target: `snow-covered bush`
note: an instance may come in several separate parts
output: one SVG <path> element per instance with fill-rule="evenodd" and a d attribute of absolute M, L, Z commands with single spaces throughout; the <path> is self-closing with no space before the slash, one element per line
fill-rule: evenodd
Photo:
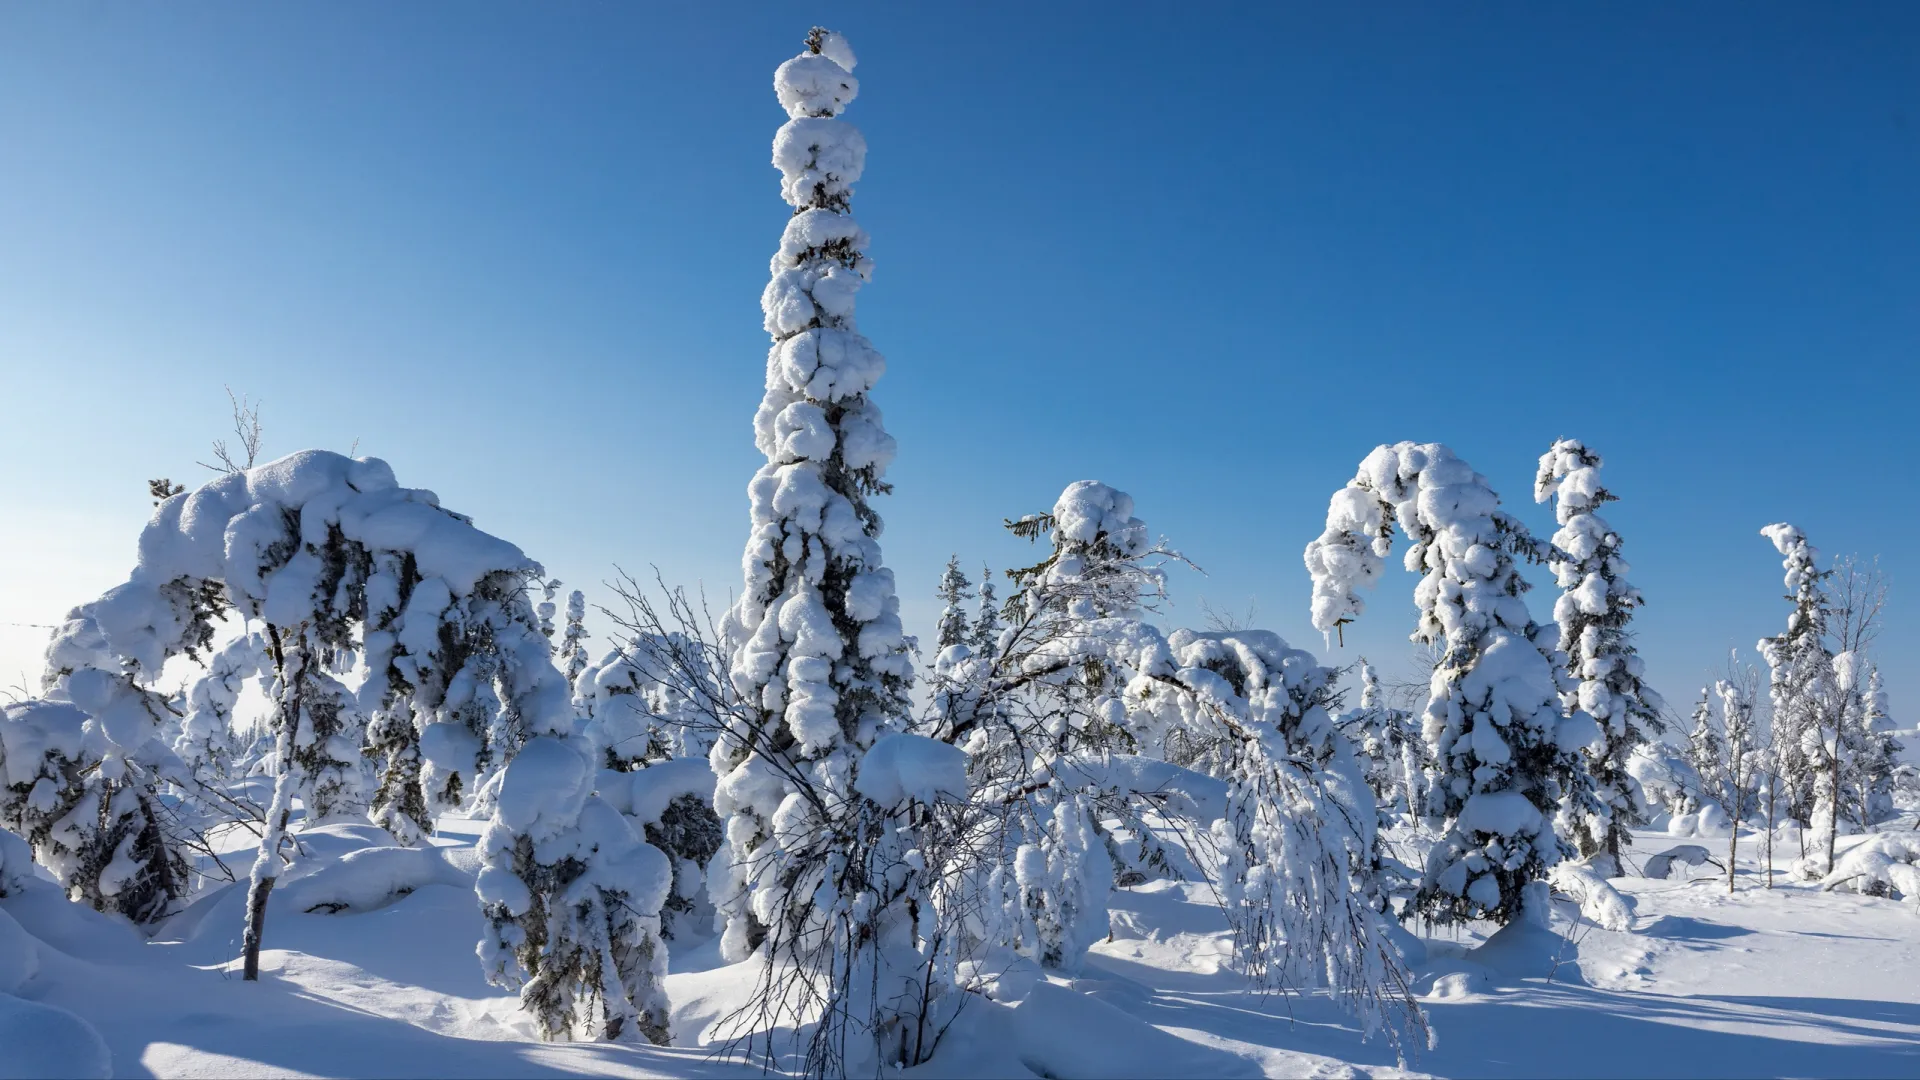
<path fill-rule="evenodd" d="M 671 869 L 664 854 L 641 840 L 617 808 L 592 793 L 597 774 L 584 748 L 566 737 L 571 718 L 556 705 L 518 717 L 527 741 L 501 776 L 493 815 L 478 844 L 483 862 L 476 885 L 489 926 L 478 951 L 491 981 L 520 989 L 521 1003 L 544 1038 L 644 1039 L 662 1045 L 670 1039 L 664 985 L 667 957 L 658 916 L 671 888 Z"/>
<path fill-rule="evenodd" d="M 882 807 L 858 791 L 863 759 L 875 740 L 906 722 L 912 670 L 891 572 L 881 562 L 880 519 L 868 499 L 888 490 L 882 476 L 896 449 L 868 395 L 885 362 L 854 324 L 855 295 L 871 274 L 866 233 L 847 211 L 867 150 L 862 134 L 837 116 L 857 93 L 853 52 L 839 35 L 815 28 L 804 51 L 777 69 L 774 90 L 790 118 L 775 136 L 772 156 L 793 209 L 762 298 L 769 348 L 765 394 L 755 421 L 756 444 L 767 459 L 748 487 L 751 519 L 743 590 L 727 617 L 724 636 L 735 645 L 728 674 L 747 715 L 736 717 L 714 746 L 715 808 L 725 822 L 726 842 L 710 868 L 709 887 L 724 924 L 722 954 L 736 961 L 765 946 L 770 980 L 795 975 L 768 989 L 770 1016 L 786 1009 L 817 1019 L 806 1065 L 815 1074 L 884 1066 L 915 1065 L 932 1052 L 945 979 L 928 974 L 937 943 L 915 919 L 926 889 L 925 861 L 911 835 L 912 806 Z"/>
<path fill-rule="evenodd" d="M 1554 501 L 1559 529 L 1552 539 L 1550 559 L 1562 592 L 1554 607 L 1561 651 L 1566 654 L 1568 673 L 1580 683 L 1569 704 L 1590 715 L 1600 728 L 1601 743 L 1585 753 L 1596 804 L 1594 812 L 1574 818 L 1574 839 L 1582 859 L 1603 859 L 1609 872 L 1616 872 L 1623 847 L 1632 840 L 1629 827 L 1646 823 L 1648 807 L 1629 766 L 1634 751 L 1660 733 L 1663 701 L 1644 681 L 1644 665 L 1634 645 L 1628 625 L 1643 598 L 1624 577 L 1630 568 L 1620 553 L 1620 537 L 1596 510 L 1616 497 L 1600 481 L 1601 457 L 1576 440 L 1559 440 L 1540 460 L 1534 491 L 1536 502 Z"/>
<path fill-rule="evenodd" d="M 1418 642 L 1444 644 L 1445 651 L 1433 675 L 1422 727 L 1437 771 L 1426 810 L 1446 819 L 1446 837 L 1431 851 L 1422 879 L 1418 905 L 1431 919 L 1514 919 L 1525 888 L 1567 853 L 1551 824 L 1562 810 L 1581 810 L 1582 786 L 1588 782 L 1581 753 L 1598 735 L 1592 720 L 1580 711 L 1563 716 L 1556 657 L 1520 596 L 1528 586 L 1515 570 L 1513 555 L 1539 550 L 1522 526 L 1499 510 L 1498 498 L 1482 477 L 1442 445 L 1403 443 L 1379 447 L 1362 462 L 1356 477 L 1331 499 L 1325 532 L 1306 548 L 1305 561 L 1313 580 L 1312 620 L 1317 629 L 1329 633 L 1362 613 L 1360 590 L 1377 582 L 1397 522 L 1410 541 L 1404 565 L 1423 576 L 1414 596 L 1421 615 L 1412 636 Z"/>
<path fill-rule="evenodd" d="M 1920 908 L 1920 833 L 1881 833 L 1854 846 L 1838 859 L 1832 871 L 1825 878 L 1821 886 L 1828 891 L 1845 891 L 1911 901 Z"/>

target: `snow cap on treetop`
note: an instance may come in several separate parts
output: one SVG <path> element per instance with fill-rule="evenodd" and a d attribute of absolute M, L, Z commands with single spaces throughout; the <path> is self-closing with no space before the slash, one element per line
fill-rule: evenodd
<path fill-rule="evenodd" d="M 1061 494 L 1053 510 L 1056 532 L 1061 539 L 1092 543 L 1104 535 L 1109 543 L 1127 555 L 1139 554 L 1147 548 L 1146 524 L 1133 515 L 1133 501 L 1130 495 L 1097 481 L 1079 481 L 1069 485 Z"/>
<path fill-rule="evenodd" d="M 857 95 L 859 83 L 850 73 L 856 64 L 856 58 L 850 46 L 840 34 L 816 27 L 807 38 L 808 51 L 785 62 L 776 70 L 774 84 L 778 100 L 792 118 L 837 116 Z"/>

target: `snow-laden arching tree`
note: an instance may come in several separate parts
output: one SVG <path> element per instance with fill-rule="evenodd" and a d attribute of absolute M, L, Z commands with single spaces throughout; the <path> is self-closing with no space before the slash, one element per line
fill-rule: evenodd
<path fill-rule="evenodd" d="M 868 499 L 889 490 L 882 476 L 896 449 L 868 395 L 885 362 L 854 324 L 855 296 L 871 273 L 866 234 L 847 210 L 864 165 L 866 140 L 838 116 L 857 93 L 853 52 L 841 36 L 816 27 L 803 52 L 778 68 L 773 87 L 789 117 L 772 144 L 784 199 L 793 207 L 762 298 L 769 348 L 765 394 L 755 420 L 756 445 L 767 459 L 749 486 L 750 525 L 743 589 L 724 626 L 735 646 L 729 678 L 749 710 L 714 746 L 715 800 L 728 839 L 710 868 L 709 888 L 724 920 L 722 954 L 737 961 L 764 947 L 773 959 L 767 971 L 796 971 L 798 978 L 768 989 L 771 1011 L 793 1008 L 819 1016 L 806 1061 L 811 1072 L 865 1071 L 922 1062 L 937 1037 L 944 978 L 929 973 L 936 945 L 914 918 L 928 884 L 904 828 L 917 810 L 868 796 L 869 751 L 906 722 L 912 673 L 891 571 L 881 562 L 879 516 Z"/>
<path fill-rule="evenodd" d="M 1203 878 L 1215 885 L 1234 927 L 1238 963 L 1272 990 L 1327 987 L 1370 1021 L 1388 1020 L 1397 1035 L 1421 1023 L 1405 994 L 1405 973 L 1386 941 L 1375 847 L 1375 807 L 1359 764 L 1329 715 L 1335 674 L 1269 632 L 1162 632 L 1148 621 L 1163 590 L 1163 561 L 1180 556 L 1150 538 L 1128 495 L 1099 482 L 1070 484 L 1051 511 L 1008 523 L 1021 536 L 1052 541 L 1046 559 L 1009 573 L 1017 587 L 1006 607 L 1006 624 L 990 654 L 948 649 L 936 674 L 932 729 L 969 751 L 968 837 L 942 900 L 970 913 L 964 927 L 980 951 L 1009 946 L 1062 973 L 1075 972 L 1092 944 L 1106 936 L 1115 875 L 1174 874 L 1158 834 L 1171 825 Z"/>
<path fill-rule="evenodd" d="M 1845 724 L 1827 637 L 1830 600 L 1825 585 L 1830 573 L 1817 568 L 1817 551 L 1797 527 L 1781 522 L 1760 530 L 1783 557 L 1784 580 L 1793 609 L 1784 633 L 1758 641 L 1757 648 L 1768 665 L 1774 753 L 1792 816 L 1814 828 L 1817 839 L 1825 828 L 1824 863 L 1813 870 L 1822 875 L 1831 867 L 1840 793 L 1838 738 Z"/>
<path fill-rule="evenodd" d="M 1625 577 L 1630 568 L 1620 553 L 1620 537 L 1596 510 L 1617 497 L 1600 482 L 1601 457 L 1577 440 L 1559 440 L 1540 459 L 1534 490 L 1535 502 L 1553 501 L 1559 528 L 1552 539 L 1550 561 L 1562 591 L 1554 606 L 1560 649 L 1567 657 L 1567 672 L 1580 683 L 1570 703 L 1591 716 L 1601 729 L 1601 745 L 1585 753 L 1598 809 L 1573 821 L 1574 841 L 1583 860 L 1603 859 L 1609 876 L 1618 872 L 1622 848 L 1631 841 L 1629 827 L 1644 824 L 1649 809 L 1629 767 L 1635 750 L 1660 734 L 1663 701 L 1644 681 L 1644 664 L 1634 646 L 1628 624 L 1643 598 Z"/>
<path fill-rule="evenodd" d="M 1362 613 L 1361 589 L 1377 583 L 1396 522 L 1411 542 L 1404 557 L 1406 569 L 1423 575 L 1414 595 L 1420 614 L 1412 640 L 1445 647 L 1433 675 L 1422 727 L 1437 773 L 1429 794 L 1428 813 L 1446 818 L 1446 835 L 1427 858 L 1418 899 L 1420 910 L 1435 920 L 1486 918 L 1507 922 L 1518 914 L 1524 890 L 1567 853 L 1552 824 L 1585 779 L 1581 753 L 1598 735 L 1585 713 L 1562 714 L 1556 652 L 1527 612 L 1513 556 L 1538 551 L 1524 527 L 1499 510 L 1498 497 L 1482 478 L 1443 445 L 1404 443 L 1379 446 L 1362 462 L 1356 476 L 1331 499 L 1325 532 L 1306 547 L 1305 562 L 1313 580 L 1312 621 L 1327 633 Z"/>
<path fill-rule="evenodd" d="M 138 564 L 126 582 L 73 612 L 48 647 L 47 708 L 81 712 L 80 739 L 60 744 L 72 785 L 52 794 L 90 827 L 66 833 L 77 847 L 42 856 L 76 896 L 148 921 L 164 912 L 178 891 L 178 857 L 150 807 L 157 781 L 191 782 L 190 772 L 156 738 L 164 705 L 148 687 L 168 656 L 206 651 L 218 619 L 229 611 L 263 623 L 279 774 L 251 884 L 245 940 L 247 975 L 255 977 L 268 895 L 281 869 L 281 844 L 296 799 L 310 818 L 366 814 L 372 778 L 359 715 L 374 714 L 372 738 L 388 757 L 377 816 L 424 831 L 434 808 L 480 792 L 506 794 L 483 842 L 482 892 L 492 946 L 532 974 L 525 1000 L 545 1032 L 566 1032 L 581 985 L 609 1018 L 650 1011 L 658 1015 L 658 972 L 625 956 L 658 942 L 648 931 L 665 887 L 664 859 L 656 883 L 645 873 L 648 852 L 616 814 L 598 814 L 587 756 L 566 737 L 572 723 L 564 685 L 525 591 L 540 569 L 512 544 L 480 531 L 425 490 L 401 488 L 384 462 L 308 451 L 222 477 L 162 504 L 140 538 Z M 336 676 L 349 656 L 360 657 L 362 682 L 356 695 Z M 502 768 L 527 746 L 541 750 L 503 789 Z M 569 754 L 588 781 L 576 793 L 565 784 Z M 618 978 L 605 974 L 599 958 L 616 951 Z M 515 969 L 495 958 L 494 974 L 510 978 Z M 596 920 L 581 913 L 595 903 L 609 912 Z M 607 1018 L 591 1029 L 613 1034 L 619 1026 Z"/>

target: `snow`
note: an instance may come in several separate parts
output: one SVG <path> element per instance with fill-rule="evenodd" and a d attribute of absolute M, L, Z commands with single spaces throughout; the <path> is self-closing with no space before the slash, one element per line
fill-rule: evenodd
<path fill-rule="evenodd" d="M 308 914 L 315 911 L 360 913 L 384 907 L 421 888 L 431 885 L 471 886 L 472 874 L 454 868 L 437 848 L 411 848 L 394 846 L 365 848 L 351 852 L 279 887 L 285 903 Z"/>
<path fill-rule="evenodd" d="M 882 806 L 890 807 L 909 799 L 928 804 L 944 800 L 964 801 L 968 797 L 967 754 L 958 747 L 916 734 L 895 732 L 884 735 L 875 741 L 861 760 L 854 787 L 858 792 Z"/>
<path fill-rule="evenodd" d="M 1205 887 L 1166 880 L 1115 890 L 1110 938 L 1094 942 L 1079 975 L 1050 978 L 1006 964 L 994 1001 L 976 997 L 963 1010 L 934 1060 L 909 1076 L 1278 1076 L 1911 1075 L 1920 1064 L 1920 922 L 1906 902 L 1804 885 L 1762 889 L 1752 861 L 1741 861 L 1738 893 L 1727 895 L 1724 876 L 1689 881 L 1631 877 L 1610 883 L 1636 907 L 1632 934 L 1593 925 L 1573 902 L 1554 903 L 1549 925 L 1484 946 L 1483 925 L 1423 942 L 1433 955 L 1413 972 L 1438 1045 L 1413 1051 L 1402 1069 L 1388 1046 L 1370 1041 L 1321 994 L 1284 1000 L 1258 995 L 1230 968 L 1229 928 Z M 144 943 L 123 925 L 68 903 L 43 882 L 0 900 L 0 966 L 14 925 L 36 954 L 38 967 L 0 1005 L 0 1076 L 107 1076 L 111 1076 L 505 1076 L 742 1077 L 761 1075 L 756 1065 L 711 1058 L 701 1038 L 756 985 L 757 964 L 721 965 L 711 945 L 676 957 L 666 981 L 678 1046 L 535 1042 L 513 996 L 485 985 L 471 954 L 482 921 L 465 886 L 435 881 L 364 913 L 302 912 L 296 885 L 390 848 L 377 829 L 331 826 L 310 836 L 316 868 L 274 892 L 264 982 L 245 985 L 228 975 L 242 918 L 242 889 L 216 890 Z M 434 853 L 450 869 L 472 864 L 473 822 L 443 820 Z M 1874 837 L 1903 842 L 1911 814 Z M 1877 839 L 1843 837 L 1844 859 Z M 1629 861 L 1666 850 L 1656 834 Z"/>

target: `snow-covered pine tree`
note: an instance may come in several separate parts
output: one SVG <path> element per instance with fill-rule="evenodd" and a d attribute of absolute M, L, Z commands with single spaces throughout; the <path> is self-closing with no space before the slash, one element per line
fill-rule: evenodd
<path fill-rule="evenodd" d="M 235 768 L 241 750 L 234 724 L 234 710 L 247 681 L 270 669 L 266 640 L 259 634 L 244 629 L 209 657 L 207 669 L 189 688 L 187 710 L 180 737 L 173 749 L 199 784 L 216 788 L 237 775 Z"/>
<path fill-rule="evenodd" d="M 710 867 L 709 888 L 724 921 L 722 955 L 738 961 L 764 945 L 773 956 L 768 972 L 793 971 L 800 982 L 767 987 L 770 1009 L 818 1010 L 806 1068 L 820 1074 L 917 1064 L 933 1051 L 944 979 L 930 974 L 932 942 L 915 923 L 914 909 L 927 887 L 926 874 L 905 860 L 914 843 L 902 831 L 904 806 L 882 805 L 863 794 L 863 762 L 870 748 L 907 719 L 912 671 L 892 574 L 883 564 L 878 539 L 882 522 L 868 499 L 889 490 L 882 477 L 896 449 L 868 395 L 885 362 L 854 325 L 855 294 L 871 273 L 866 234 L 849 213 L 850 196 L 864 166 L 865 139 L 838 115 L 857 94 L 853 52 L 842 36 L 816 27 L 802 52 L 776 70 L 774 90 L 790 118 L 774 137 L 773 156 L 792 213 L 762 298 L 769 348 L 765 395 L 755 420 L 756 444 L 767 459 L 749 486 L 751 532 L 746 546 L 744 587 L 724 629 L 736 644 L 729 675 L 751 712 L 715 743 L 716 809 L 726 823 L 727 842 Z"/>
<path fill-rule="evenodd" d="M 1797 527 L 1779 522 L 1760 530 L 1782 556 L 1787 598 L 1794 605 L 1784 633 L 1760 640 L 1757 647 L 1770 669 L 1769 690 L 1773 719 L 1773 740 L 1783 783 L 1791 794 L 1795 818 L 1814 827 L 1817 843 L 1824 832 L 1824 862 L 1808 869 L 1818 877 L 1831 868 L 1840 794 L 1837 737 L 1842 726 L 1832 653 L 1826 641 L 1831 604 L 1825 585 L 1830 572 L 1817 569 L 1817 552 Z"/>
<path fill-rule="evenodd" d="M 1412 640 L 1445 645 L 1422 721 L 1435 769 L 1427 810 L 1446 819 L 1446 837 L 1430 852 L 1418 898 L 1419 908 L 1434 921 L 1481 918 L 1507 922 L 1518 915 L 1527 884 L 1540 878 L 1567 853 L 1551 824 L 1569 791 L 1585 775 L 1580 751 L 1597 739 L 1597 729 L 1584 712 L 1563 716 L 1554 654 L 1520 596 L 1528 586 L 1515 570 L 1513 554 L 1538 550 L 1525 528 L 1498 509 L 1498 497 L 1480 476 L 1443 445 L 1406 443 L 1379 446 L 1362 462 L 1356 476 L 1330 502 L 1326 530 L 1306 548 L 1305 561 L 1313 580 L 1312 622 L 1328 634 L 1363 611 L 1359 589 L 1377 582 L 1396 521 L 1412 542 L 1405 555 L 1406 569 L 1424 574 L 1414 596 L 1421 613 Z"/>
<path fill-rule="evenodd" d="M 1727 867 L 1729 892 L 1734 891 L 1737 847 L 1740 824 L 1752 811 L 1759 794 L 1757 783 L 1758 727 L 1755 715 L 1757 689 L 1753 679 L 1742 674 L 1752 669 L 1730 666 L 1730 678 L 1716 681 L 1715 691 L 1720 703 L 1719 755 L 1709 763 L 1712 790 L 1717 801 L 1726 812 L 1729 826 L 1729 843 Z"/>
<path fill-rule="evenodd" d="M 569 684 L 574 684 L 591 661 L 583 641 L 591 636 L 584 626 L 586 606 L 584 592 L 575 589 L 569 595 L 563 636 L 557 648 L 556 657 Z"/>
<path fill-rule="evenodd" d="M 1888 701 L 1878 667 L 1870 664 L 1858 714 L 1859 731 L 1858 736 L 1859 752 L 1849 763 L 1851 770 L 1851 792 L 1863 830 L 1894 815 L 1894 784 L 1904 746 L 1895 735 L 1896 726 L 1888 714 Z"/>
<path fill-rule="evenodd" d="M 990 567 L 983 565 L 979 588 L 979 603 L 976 617 L 969 634 L 968 642 L 976 656 L 989 656 L 996 650 L 1001 628 L 1000 613 Z"/>
<path fill-rule="evenodd" d="M 961 569 L 957 554 L 946 565 L 935 596 L 943 602 L 937 628 L 936 653 L 956 644 L 965 644 L 969 636 L 969 620 L 963 604 L 973 597 L 972 585 Z"/>
<path fill-rule="evenodd" d="M 1423 748 L 1418 724 L 1408 712 L 1385 704 L 1376 670 L 1362 656 L 1357 665 L 1361 686 L 1358 706 L 1340 715 L 1337 724 L 1365 763 L 1367 780 L 1380 810 L 1382 826 L 1387 826 L 1399 807 L 1409 825 L 1418 820 L 1424 799 Z"/>
<path fill-rule="evenodd" d="M 1624 577 L 1630 568 L 1620 553 L 1621 539 L 1596 510 L 1617 497 L 1600 482 L 1601 457 L 1577 440 L 1559 440 L 1540 459 L 1534 490 L 1536 502 L 1554 501 L 1559 529 L 1553 537 L 1550 559 L 1562 592 L 1554 607 L 1560 650 L 1567 655 L 1567 673 L 1580 682 L 1570 704 L 1588 713 L 1600 727 L 1602 744 L 1585 754 L 1599 809 L 1574 821 L 1574 839 L 1583 860 L 1604 860 L 1608 877 L 1618 873 L 1622 848 L 1631 841 L 1629 827 L 1646 823 L 1646 800 L 1628 767 L 1635 750 L 1659 734 L 1664 701 L 1643 681 L 1644 665 L 1632 641 L 1629 624 L 1643 598 Z"/>
<path fill-rule="evenodd" d="M 569 1039 L 577 1035 L 614 1041 L 641 1039 L 663 1046 L 670 1038 L 664 985 L 667 957 L 659 914 L 670 890 L 672 872 L 665 854 L 644 842 L 617 808 L 594 793 L 597 772 L 582 741 L 570 737 L 573 721 L 561 677 L 548 658 L 545 639 L 534 631 L 526 638 L 527 676 L 503 702 L 520 749 L 497 780 L 493 814 L 478 843 L 482 864 L 476 887 L 488 922 L 479 952 L 490 982 L 519 989 L 521 1002 L 544 1039 Z"/>
<path fill-rule="evenodd" d="M 1685 760 L 1694 773 L 1700 785 L 1688 807 L 1688 812 L 1698 812 L 1705 800 L 1717 800 L 1713 782 L 1724 756 L 1724 742 L 1713 720 L 1710 688 L 1703 687 L 1692 715 L 1692 726 L 1687 736 Z"/>

